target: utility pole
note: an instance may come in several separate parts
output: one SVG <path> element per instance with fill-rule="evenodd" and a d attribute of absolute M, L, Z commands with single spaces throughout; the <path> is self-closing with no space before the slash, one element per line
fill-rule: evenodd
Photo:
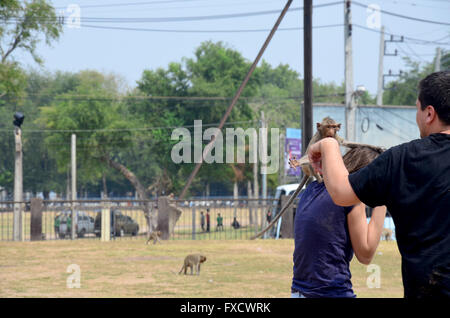
<path fill-rule="evenodd" d="M 23 241 L 24 238 L 23 233 L 23 211 L 22 207 L 23 195 L 23 179 L 22 160 L 23 156 L 22 149 L 22 133 L 20 125 L 14 128 L 15 142 L 15 165 L 14 188 L 14 206 L 13 229 L 13 241 Z"/>
<path fill-rule="evenodd" d="M 351 0 L 346 0 L 344 7 L 344 17 L 345 25 L 344 29 L 345 57 L 345 99 L 346 111 L 345 115 L 346 121 L 346 139 L 351 141 L 355 141 L 355 129 L 356 109 L 356 105 L 354 96 L 353 71 L 352 48 L 352 34 L 351 11 Z"/>
<path fill-rule="evenodd" d="M 285 141 L 286 139 L 285 134 L 281 133 L 279 137 L 279 142 L 280 146 L 279 153 L 280 151 L 279 172 L 279 178 L 278 183 L 281 184 L 279 185 L 287 183 L 285 181 L 286 177 L 285 164 L 285 159 L 286 161 L 285 154 Z"/>
<path fill-rule="evenodd" d="M 440 71 L 441 61 L 441 49 L 439 46 L 436 50 L 436 57 L 434 69 L 435 72 L 439 72 Z"/>
<path fill-rule="evenodd" d="M 75 239 L 76 232 L 77 216 L 74 206 L 75 206 L 75 202 L 73 202 L 77 199 L 76 182 L 76 135 L 72 133 L 71 138 L 71 192 L 71 198 L 72 202 L 71 205 L 72 209 L 71 214 L 71 221 L 72 219 L 71 226 L 71 236 L 72 240 Z"/>
<path fill-rule="evenodd" d="M 261 128 L 263 129 L 264 133 L 261 134 L 261 138 L 262 154 L 264 154 L 264 158 L 267 159 L 266 156 L 268 152 L 267 143 L 267 126 L 264 115 L 264 111 L 261 111 Z M 265 199 L 267 198 L 267 164 L 266 160 L 262 160 L 261 166 L 262 182 L 262 198 Z"/>
<path fill-rule="evenodd" d="M 253 147 L 254 151 L 253 152 L 253 198 L 256 199 L 253 203 L 254 207 L 251 212 L 252 218 L 254 222 L 255 228 L 255 232 L 259 231 L 258 230 L 258 203 L 257 199 L 259 198 L 259 192 L 258 171 L 258 138 L 257 139 L 258 134 L 255 132 L 253 140 Z M 254 219 L 253 217 L 254 214 Z"/>
<path fill-rule="evenodd" d="M 254 145 L 253 149 L 255 149 L 254 152 L 254 156 L 253 163 L 254 161 L 253 168 L 253 195 L 255 199 L 258 199 L 259 197 L 259 191 L 258 172 L 258 150 L 257 152 L 258 146 L 257 147 L 258 143 L 256 136 L 254 139 Z"/>
<path fill-rule="evenodd" d="M 385 45 L 384 34 L 384 26 L 381 27 L 380 36 L 379 59 L 378 74 L 378 86 L 376 104 L 378 106 L 382 106 L 383 102 L 382 100 L 383 98 L 383 78 L 384 80 L 383 74 L 384 76 L 383 70 L 384 54 L 385 48 L 384 43 Z"/>
<path fill-rule="evenodd" d="M 398 56 L 398 52 L 396 48 L 393 53 L 386 52 L 387 43 L 400 43 L 404 41 L 404 37 L 402 36 L 398 39 L 394 39 L 394 35 L 391 35 L 389 40 L 384 40 L 383 47 L 384 48 L 383 55 L 386 56 Z M 385 84 L 385 78 L 388 77 L 397 77 L 402 75 L 402 71 L 400 70 L 398 74 L 393 74 L 391 68 L 388 73 L 389 74 L 383 74 L 382 85 L 382 87 L 383 91 L 387 89 L 395 89 L 395 86 L 390 88 L 387 88 Z"/>
<path fill-rule="evenodd" d="M 258 207 L 259 192 L 258 171 L 258 139 L 258 135 L 255 131 L 253 138 L 253 150 L 254 148 L 253 155 L 253 198 L 257 200 L 252 203 L 254 206 L 252 213 L 252 219 L 254 223 L 255 227 L 255 232 L 257 232 L 258 226 L 258 210 L 257 205 Z M 254 214 L 254 219 L 253 217 Z"/>
<path fill-rule="evenodd" d="M 304 0 L 303 18 L 304 26 L 304 66 L 304 100 L 302 112 L 302 153 L 305 154 L 307 146 L 312 138 L 313 133 L 312 120 L 313 115 L 312 112 L 312 94 L 313 96 L 312 87 L 312 0 Z"/>

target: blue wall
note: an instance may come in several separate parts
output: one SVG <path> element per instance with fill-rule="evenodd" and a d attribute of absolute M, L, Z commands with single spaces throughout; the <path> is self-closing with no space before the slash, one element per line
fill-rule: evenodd
<path fill-rule="evenodd" d="M 416 116 L 416 108 L 412 107 L 398 106 L 400 107 L 390 106 L 377 107 L 375 106 L 362 106 L 357 108 L 356 115 L 356 141 L 358 142 L 381 146 L 387 148 L 416 139 L 420 138 L 419 131 L 415 120 Z M 324 117 L 329 116 L 342 124 L 339 135 L 345 138 L 345 107 L 341 105 L 322 105 L 316 104 L 313 108 L 313 130 L 315 131 L 316 122 L 320 122 Z"/>

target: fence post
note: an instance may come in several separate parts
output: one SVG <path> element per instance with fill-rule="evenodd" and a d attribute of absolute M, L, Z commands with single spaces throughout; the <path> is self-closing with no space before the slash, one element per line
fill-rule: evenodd
<path fill-rule="evenodd" d="M 195 240 L 196 238 L 196 210 L 195 205 L 193 205 L 192 210 L 192 240 Z"/>
<path fill-rule="evenodd" d="M 101 214 L 101 241 L 110 241 L 111 229 L 111 214 L 108 202 L 103 202 L 103 204 Z"/>
<path fill-rule="evenodd" d="M 31 241 L 35 241 L 42 240 L 43 236 L 42 235 L 42 218 L 43 204 L 43 200 L 40 198 L 32 198 L 31 201 L 31 210 L 30 215 L 31 213 L 30 222 L 30 239 Z"/>
<path fill-rule="evenodd" d="M 258 212 L 260 207 L 259 206 L 259 200 L 255 201 L 254 202 L 254 206 L 255 204 L 254 210 L 254 214 L 255 220 L 254 225 L 255 229 L 255 233 L 256 235 L 259 231 L 259 226 L 258 228 L 259 223 L 258 220 L 259 220 L 258 216 Z"/>

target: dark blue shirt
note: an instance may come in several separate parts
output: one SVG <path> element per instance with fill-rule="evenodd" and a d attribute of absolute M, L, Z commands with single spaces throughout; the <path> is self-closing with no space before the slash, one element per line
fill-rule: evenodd
<path fill-rule="evenodd" d="M 354 207 L 341 207 L 334 204 L 326 188 L 324 183 L 313 182 L 300 194 L 294 222 L 295 248 L 293 256 L 294 264 L 293 270 L 292 291 L 298 291 L 306 297 L 356 297 L 352 291 L 351 275 L 349 267 L 353 254 L 347 223 L 347 215 Z"/>

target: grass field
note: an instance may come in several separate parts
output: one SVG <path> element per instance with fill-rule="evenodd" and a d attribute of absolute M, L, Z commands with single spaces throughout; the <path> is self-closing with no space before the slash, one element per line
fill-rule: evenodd
<path fill-rule="evenodd" d="M 290 288 L 292 276 L 292 256 L 294 244 L 293 239 L 268 240 L 202 240 L 164 241 L 159 245 L 145 245 L 145 239 L 135 239 L 110 242 L 101 242 L 97 240 L 71 240 L 31 242 L 0 242 L 0 297 L 194 297 L 219 298 L 238 297 L 251 298 L 290 297 Z M 381 267 L 381 288 L 368 288 L 366 282 L 371 273 L 354 258 L 351 264 L 352 278 L 354 290 L 358 297 L 403 297 L 403 289 L 401 280 L 400 257 L 396 243 L 381 241 L 372 263 Z M 209 258 L 203 265 L 200 276 L 178 275 L 185 255 L 198 251 Z M 70 264 L 77 264 L 80 269 L 80 288 L 67 288 L 67 280 L 71 273 L 66 271 Z"/>

